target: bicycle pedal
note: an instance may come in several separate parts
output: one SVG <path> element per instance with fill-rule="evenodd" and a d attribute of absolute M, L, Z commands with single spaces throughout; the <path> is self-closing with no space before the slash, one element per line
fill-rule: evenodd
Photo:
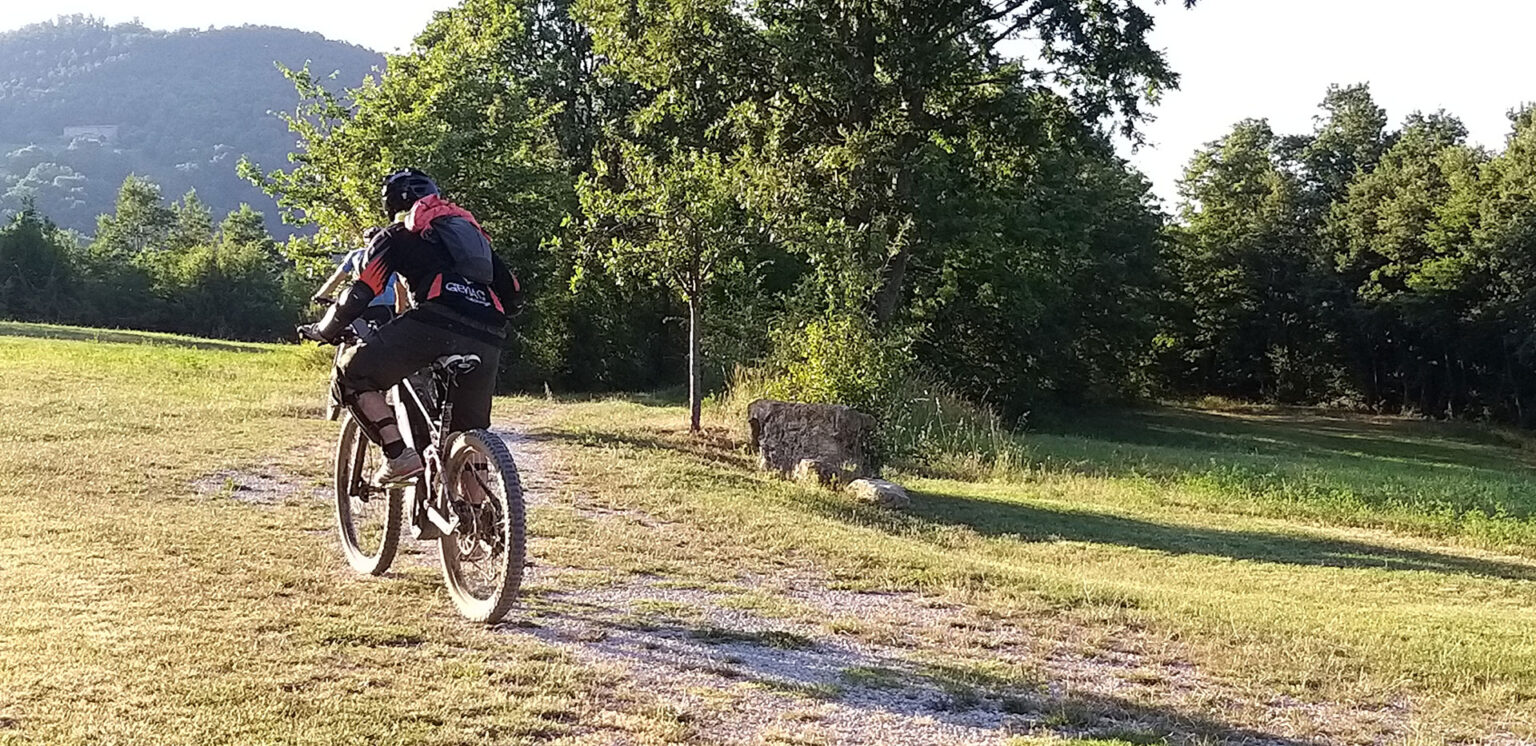
<path fill-rule="evenodd" d="M 423 475 L 423 472 L 412 475 L 398 478 L 381 483 L 374 483 L 370 482 L 370 486 L 377 491 L 386 491 L 414 487 Z"/>

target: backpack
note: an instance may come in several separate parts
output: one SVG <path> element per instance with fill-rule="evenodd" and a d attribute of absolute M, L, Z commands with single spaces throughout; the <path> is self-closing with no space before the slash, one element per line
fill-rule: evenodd
<path fill-rule="evenodd" d="M 419 199 L 407 214 L 404 223 L 407 230 L 420 235 L 424 240 L 440 246 L 452 257 L 453 272 L 469 282 L 489 287 L 494 281 L 492 254 L 489 238 L 469 211 L 434 195 Z"/>

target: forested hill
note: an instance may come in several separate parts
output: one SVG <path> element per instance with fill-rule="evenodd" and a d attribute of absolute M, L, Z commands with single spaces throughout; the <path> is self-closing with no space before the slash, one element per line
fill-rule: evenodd
<path fill-rule="evenodd" d="M 283 230 L 271 199 L 235 175 L 234 166 L 243 153 L 264 164 L 283 164 L 295 141 L 283 123 L 268 112 L 292 109 L 297 96 L 275 63 L 299 68 L 308 61 L 318 74 L 337 72 L 336 87 L 355 87 L 384 58 L 365 48 L 328 40 L 317 34 L 270 27 L 246 27 L 211 30 L 154 31 L 137 24 L 108 25 L 97 19 L 73 16 L 0 34 L 0 213 L 14 211 L 30 196 L 41 212 L 67 227 L 93 233 L 98 214 L 111 212 L 118 188 L 130 172 L 149 177 L 173 196 L 192 189 L 220 215 L 246 201 L 265 213 L 273 233 Z"/>

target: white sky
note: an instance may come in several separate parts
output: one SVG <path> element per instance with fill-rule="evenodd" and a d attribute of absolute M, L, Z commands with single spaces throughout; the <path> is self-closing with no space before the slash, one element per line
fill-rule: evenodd
<path fill-rule="evenodd" d="M 1170 63 L 1183 77 L 1181 90 L 1168 94 L 1156 111 L 1159 120 L 1146 128 L 1149 145 L 1130 157 L 1153 181 L 1158 194 L 1173 205 L 1176 181 L 1196 147 L 1219 137 L 1243 117 L 1266 117 L 1281 134 L 1309 132 L 1315 108 L 1330 83 L 1368 82 L 1395 124 L 1414 110 L 1448 109 L 1468 124 L 1473 141 L 1497 149 L 1507 131 L 1506 111 L 1536 97 L 1536 77 L 1529 62 L 1528 36 L 1536 24 L 1536 2 L 1521 0 L 1206 0 L 1187 12 L 1178 0 L 1158 9 L 1154 44 L 1168 51 Z M 382 51 L 404 48 L 436 11 L 457 4 L 451 0 L 261 0 L 253 3 L 218 0 L 0 0 L 0 31 L 70 13 L 87 13 L 115 22 L 138 18 L 153 29 L 200 28 L 250 23 L 301 28 Z"/>
<path fill-rule="evenodd" d="M 1166 49 L 1171 66 L 1182 75 L 1181 89 L 1166 95 L 1156 111 L 1159 120 L 1146 128 L 1150 147 L 1130 159 L 1154 181 L 1157 193 L 1173 207 L 1177 179 L 1196 148 L 1225 134 L 1235 122 L 1248 117 L 1267 118 L 1279 134 L 1306 133 L 1329 84 L 1367 82 L 1394 125 L 1414 111 L 1445 109 L 1461 118 L 1475 143 L 1501 150 L 1508 128 L 1507 111 L 1536 98 L 1529 38 L 1536 21 L 1536 2 L 1523 0 L 1203 0 L 1188 12 L 1175 0 L 1170 5 L 1158 9 L 1154 45 Z"/>

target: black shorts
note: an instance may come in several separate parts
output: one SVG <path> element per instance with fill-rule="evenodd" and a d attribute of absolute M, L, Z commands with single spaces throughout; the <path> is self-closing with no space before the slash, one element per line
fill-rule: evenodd
<path fill-rule="evenodd" d="M 454 354 L 474 354 L 481 358 L 482 364 L 469 374 L 459 377 L 452 398 L 454 408 L 451 429 L 458 432 L 490 426 L 491 404 L 499 364 L 500 348 L 483 340 L 472 338 L 415 318 L 413 311 L 397 317 L 368 334 L 340 355 L 336 380 L 342 400 L 350 404 L 360 392 L 385 391 L 412 374 L 425 368 L 442 356 Z"/>

